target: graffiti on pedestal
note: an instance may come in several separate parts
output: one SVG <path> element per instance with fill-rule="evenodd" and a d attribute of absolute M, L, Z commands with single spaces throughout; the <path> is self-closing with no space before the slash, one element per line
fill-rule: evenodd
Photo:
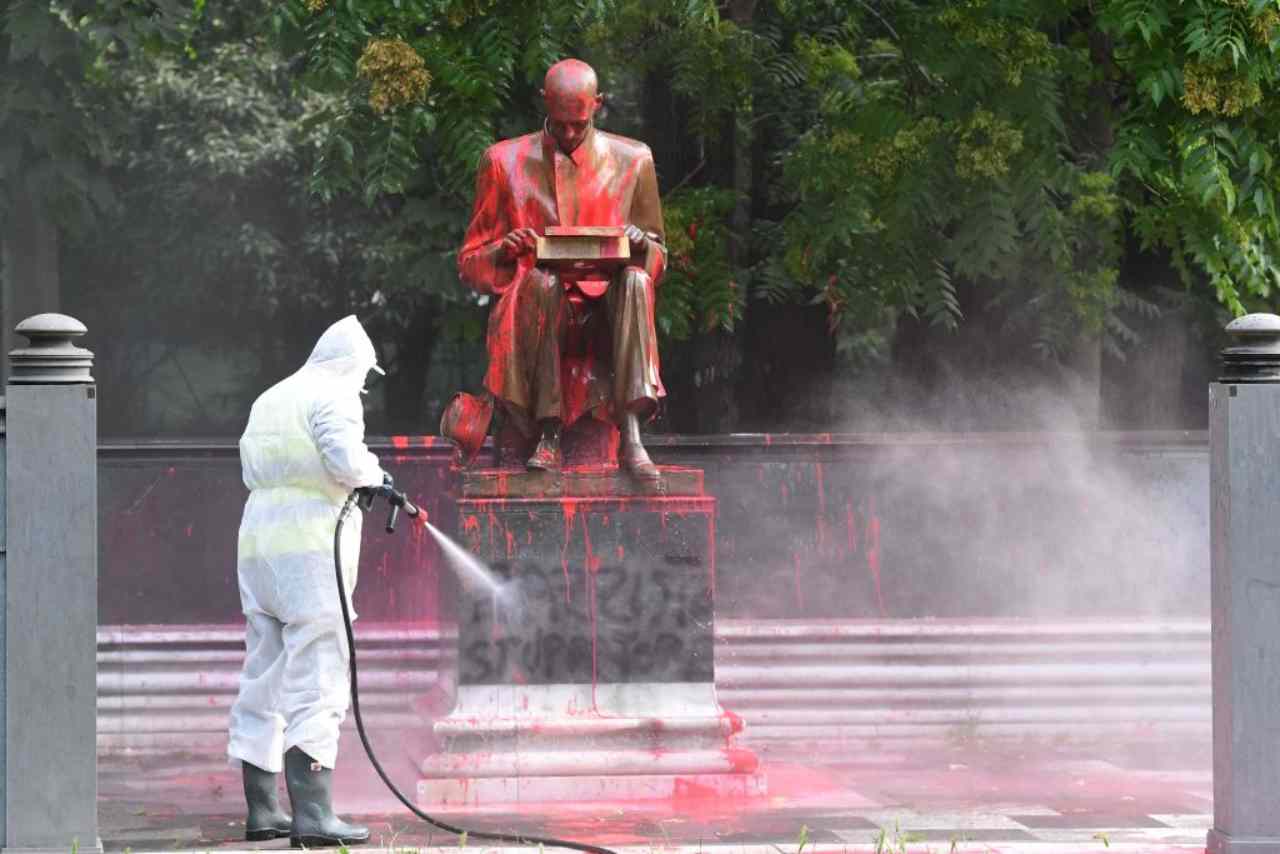
<path fill-rule="evenodd" d="M 710 536 L 709 513 L 670 514 L 646 512 L 605 513 L 577 511 L 566 523 L 562 514 L 523 511 L 486 513 L 470 531 L 472 543 L 482 554 L 492 542 L 490 567 L 506 582 L 501 597 L 464 592 L 459 613 L 459 682 L 463 684 L 538 684 L 714 681 Z"/>

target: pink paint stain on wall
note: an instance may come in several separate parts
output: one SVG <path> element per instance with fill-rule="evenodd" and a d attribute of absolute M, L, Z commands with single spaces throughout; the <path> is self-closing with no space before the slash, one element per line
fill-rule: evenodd
<path fill-rule="evenodd" d="M 868 498 L 867 538 L 867 565 L 872 577 L 878 606 L 881 617 L 888 617 L 882 594 L 880 550 L 880 521 L 876 513 L 874 498 Z"/>
<path fill-rule="evenodd" d="M 818 553 L 822 554 L 825 550 L 827 538 L 826 502 L 823 465 L 819 463 L 814 463 L 814 470 L 816 485 L 818 506 L 816 518 L 816 544 Z"/>

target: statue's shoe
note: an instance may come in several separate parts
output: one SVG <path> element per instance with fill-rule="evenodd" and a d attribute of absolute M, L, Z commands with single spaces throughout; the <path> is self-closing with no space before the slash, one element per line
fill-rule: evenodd
<path fill-rule="evenodd" d="M 637 442 L 624 442 L 620 452 L 620 466 L 637 478 L 648 480 L 656 480 L 660 478 L 660 474 L 656 465 L 652 462 L 643 445 Z"/>
<path fill-rule="evenodd" d="M 526 468 L 531 471 L 543 471 L 554 472 L 559 471 L 562 465 L 562 458 L 560 449 L 558 445 L 543 439 L 539 443 L 533 454 L 526 462 Z"/>

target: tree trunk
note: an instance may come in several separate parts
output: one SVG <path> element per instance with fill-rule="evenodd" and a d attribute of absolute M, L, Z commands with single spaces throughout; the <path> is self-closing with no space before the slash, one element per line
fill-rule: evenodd
<path fill-rule="evenodd" d="M 18 323 L 32 315 L 60 310 L 59 234 L 57 225 L 42 204 L 19 181 L 11 214 L 7 221 L 0 259 L 0 273 L 3 292 L 0 307 L 0 389 L 7 380 L 8 352 L 26 342 L 12 331 Z"/>
<path fill-rule="evenodd" d="M 1089 89 L 1089 107 L 1087 123 L 1087 150 L 1093 154 L 1094 168 L 1103 170 L 1114 141 L 1111 79 L 1113 45 L 1111 38 L 1100 30 L 1095 20 L 1089 34 L 1090 59 L 1094 67 L 1093 82 Z M 1100 333 L 1081 331 L 1065 361 L 1068 388 L 1081 429 L 1097 429 L 1102 426 L 1102 349 Z"/>
<path fill-rule="evenodd" d="M 736 428 L 740 420 L 738 395 L 745 355 L 745 331 L 749 301 L 744 306 L 744 315 L 735 334 L 718 331 L 696 337 L 694 344 L 695 368 L 702 381 L 697 396 L 697 425 L 700 432 L 728 432 Z M 736 282 L 745 283 L 752 259 L 751 246 L 752 225 L 754 124 L 753 92 L 742 93 L 728 129 L 732 154 L 731 186 L 735 199 L 730 218 L 729 260 Z M 752 29 L 757 0 L 731 0 L 728 18 L 743 31 Z"/>

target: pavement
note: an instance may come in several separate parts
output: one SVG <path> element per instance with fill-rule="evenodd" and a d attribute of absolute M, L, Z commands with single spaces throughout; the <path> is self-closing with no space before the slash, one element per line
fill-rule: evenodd
<path fill-rule="evenodd" d="M 676 802 L 532 805 L 445 816 L 445 820 L 479 830 L 561 837 L 619 850 L 760 854 L 893 854 L 983 852 L 1052 854 L 1202 852 L 1212 819 L 1211 755 L 1207 738 L 1176 744 L 1060 744 L 967 742 L 839 751 L 826 748 L 763 754 L 762 767 L 768 782 L 768 796 L 739 801 L 693 795 Z M 288 840 L 245 844 L 239 772 L 209 757 L 169 757 L 155 759 L 102 756 L 99 771 L 100 827 L 105 850 L 135 852 L 288 849 Z M 497 850 L 471 835 L 466 840 L 429 828 L 402 808 L 380 784 L 356 742 L 342 744 L 336 802 L 345 815 L 371 825 L 373 846 L 398 854 L 430 848 Z M 423 746 L 387 738 L 374 746 L 393 779 L 412 797 Z"/>

